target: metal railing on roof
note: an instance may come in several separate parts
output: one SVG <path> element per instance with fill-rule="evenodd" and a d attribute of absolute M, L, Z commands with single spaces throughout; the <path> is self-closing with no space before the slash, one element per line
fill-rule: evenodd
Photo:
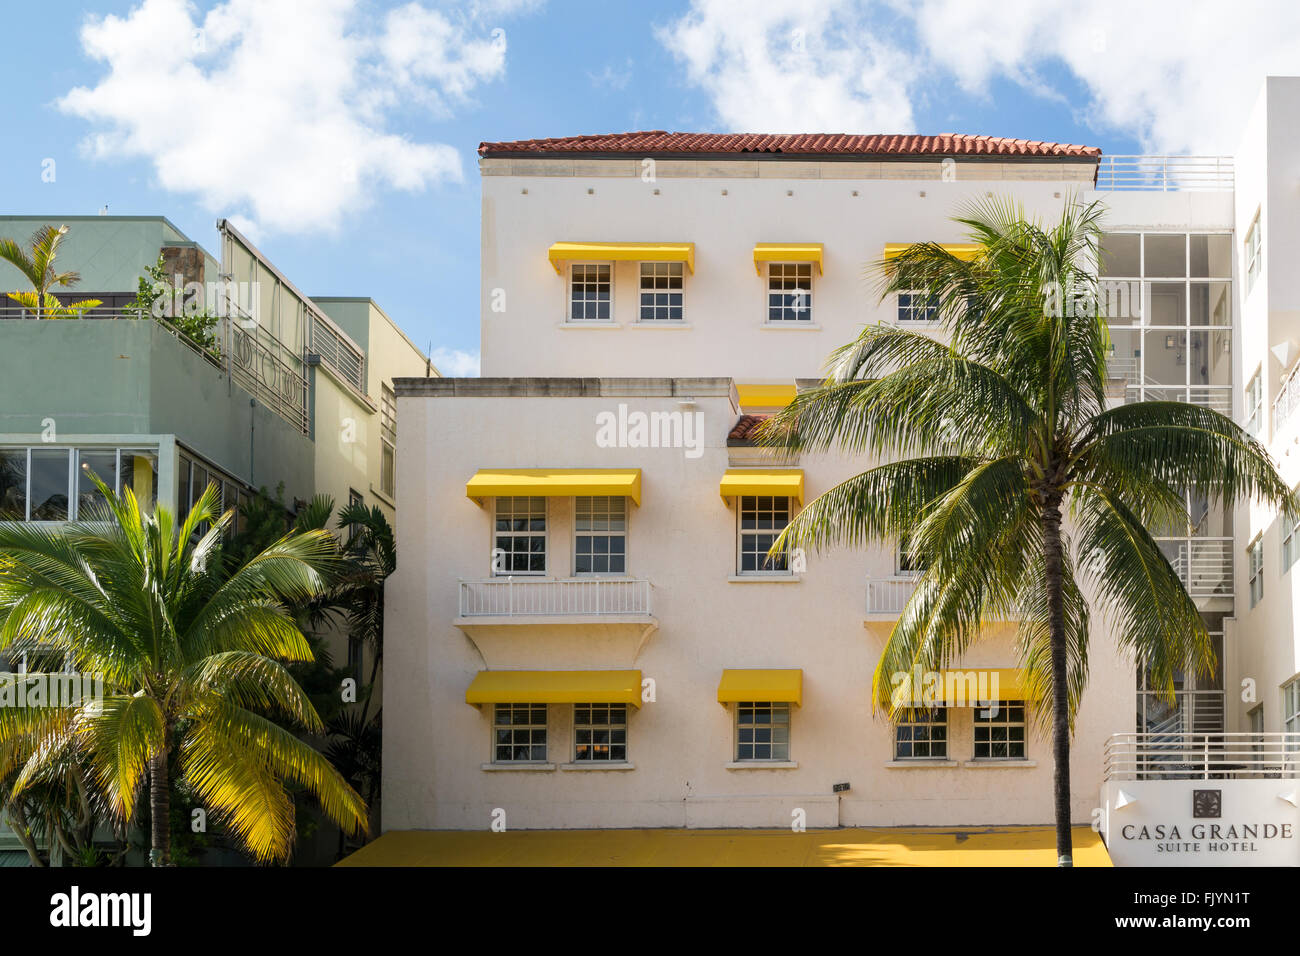
<path fill-rule="evenodd" d="M 1232 191 L 1235 183 L 1234 160 L 1229 156 L 1127 155 L 1102 156 L 1098 167 L 1096 188 L 1101 191 Z"/>

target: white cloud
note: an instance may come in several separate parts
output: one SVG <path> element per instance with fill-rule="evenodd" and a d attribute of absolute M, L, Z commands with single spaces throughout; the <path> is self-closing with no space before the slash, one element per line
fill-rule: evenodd
<path fill-rule="evenodd" d="M 84 53 L 107 66 L 107 72 L 94 86 L 74 88 L 58 102 L 62 110 L 90 121 L 96 128 L 84 145 L 100 159 L 143 158 L 152 164 L 157 182 L 166 190 L 193 194 L 210 213 L 242 217 L 271 232 L 336 231 L 346 216 L 362 209 L 375 188 L 417 191 L 442 181 L 459 181 L 463 175 L 458 151 L 445 144 L 416 142 L 387 128 L 388 113 L 411 102 L 443 115 L 467 101 L 477 85 L 499 78 L 504 70 L 504 39 L 467 14 L 456 17 L 411 3 L 392 11 L 378 24 L 366 17 L 357 0 L 223 0 L 200 18 L 188 0 L 146 0 L 125 15 L 89 19 L 80 33 Z"/>
<path fill-rule="evenodd" d="M 978 4 L 967 0 L 830 0 L 822 4 L 780 0 L 757 9 L 736 0 L 693 0 L 690 11 L 659 34 L 664 44 L 687 66 L 687 78 L 708 92 L 719 122 L 735 130 L 893 132 L 915 132 L 912 104 L 940 100 L 955 86 L 968 94 L 987 95 L 994 80 L 1009 80 L 1035 95 L 1068 102 L 1072 91 L 1052 84 L 1064 69 L 1087 96 L 1072 104 L 1076 117 L 1097 131 L 1118 131 L 1135 137 L 1149 152 L 1232 152 L 1265 75 L 1300 73 L 1300 5 L 1290 0 L 1263 0 L 1232 10 L 1217 0 L 1006 0 Z M 1031 130 L 944 130 L 925 130 L 1033 135 Z M 791 37 L 804 37 L 804 55 L 791 50 Z"/>
<path fill-rule="evenodd" d="M 480 373 L 480 355 L 478 351 L 472 352 L 442 347 L 432 350 L 431 357 L 434 367 L 445 377 L 477 377 Z"/>

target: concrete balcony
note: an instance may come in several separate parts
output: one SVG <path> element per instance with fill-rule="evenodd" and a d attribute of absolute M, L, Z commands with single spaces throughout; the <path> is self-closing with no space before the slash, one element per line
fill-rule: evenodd
<path fill-rule="evenodd" d="M 458 615 L 454 622 L 475 644 L 490 667 L 630 667 L 659 622 L 652 614 L 652 583 L 646 579 L 591 577 L 557 579 L 523 576 L 458 581 Z"/>

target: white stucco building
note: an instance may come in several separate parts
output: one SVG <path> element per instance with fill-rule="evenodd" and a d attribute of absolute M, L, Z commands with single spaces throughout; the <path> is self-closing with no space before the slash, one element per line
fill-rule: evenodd
<path fill-rule="evenodd" d="M 867 323 L 926 324 L 923 303 L 878 296 L 866 267 L 895 244 L 968 241 L 951 219 L 965 200 L 1011 194 L 1030 215 L 1055 220 L 1065 202 L 1098 198 L 1108 203 L 1105 279 L 1134 296 L 1129 313 L 1112 317 L 1114 401 L 1172 396 L 1258 419 L 1293 480 L 1300 480 L 1291 366 L 1300 354 L 1296 282 L 1284 262 L 1298 240 L 1292 118 L 1300 102 L 1300 81 L 1270 80 L 1236 158 L 1105 157 L 1087 147 L 963 136 L 771 136 L 645 133 L 487 144 L 482 147 L 482 379 L 398 379 L 401 567 L 388 586 L 384 764 L 384 829 L 487 829 L 501 810 L 516 828 L 787 826 L 801 810 L 809 826 L 1041 824 L 1052 821 L 1051 750 L 1019 703 L 1012 622 L 996 623 L 961 665 L 1001 679 L 997 715 L 955 705 L 898 728 L 872 707 L 870 676 L 911 585 L 897 546 L 810 554 L 795 566 L 761 568 L 767 540 L 804 503 L 870 463 L 823 457 L 773 463 L 746 440 L 754 418 L 782 405 Z M 1230 518 L 1192 505 L 1195 524 L 1161 539 L 1224 649 L 1221 674 L 1186 678 L 1175 707 L 1142 692 L 1142 680 L 1103 629 L 1094 632 L 1091 681 L 1078 717 L 1072 762 L 1075 821 L 1086 824 L 1099 804 L 1106 740 L 1120 733 L 1294 728 L 1298 655 L 1288 568 L 1300 542 L 1283 544 L 1274 517 L 1246 508 Z M 1250 543 L 1263 534 L 1263 596 L 1252 613 Z M 1239 676 L 1255 678 L 1264 715 L 1237 703 Z"/>

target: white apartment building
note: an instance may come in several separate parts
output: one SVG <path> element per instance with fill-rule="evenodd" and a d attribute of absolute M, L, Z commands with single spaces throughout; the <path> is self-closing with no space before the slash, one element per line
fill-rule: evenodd
<path fill-rule="evenodd" d="M 824 456 L 773 462 L 748 441 L 753 424 L 819 376 L 827 355 L 869 323 L 928 325 L 924 303 L 902 295 L 880 300 L 869 265 L 908 242 L 967 243 L 952 219 L 965 201 L 1010 194 L 1029 215 L 1054 220 L 1066 202 L 1099 199 L 1109 206 L 1103 277 L 1130 302 L 1112 310 L 1114 401 L 1167 397 L 1203 403 L 1257 423 L 1294 480 L 1300 480 L 1300 384 L 1289 374 L 1300 355 L 1300 290 L 1284 262 L 1299 237 L 1291 120 L 1300 104 L 1300 80 L 1270 78 L 1236 157 L 1105 157 L 1090 147 L 967 136 L 711 135 L 654 132 L 482 144 L 482 379 L 397 379 L 403 562 L 388 587 L 384 829 L 488 829 L 501 814 L 510 828 L 789 826 L 802 813 L 809 827 L 1050 823 L 1051 751 L 1020 697 L 1013 622 L 993 622 L 960 666 L 999 678 L 996 710 L 950 704 L 897 727 L 872 705 L 871 678 L 885 640 L 913 586 L 906 555 L 896 546 L 812 553 L 764 568 L 766 546 L 800 506 L 872 462 Z M 1296 729 L 1300 662 L 1288 572 L 1300 539 L 1251 507 L 1226 516 L 1190 501 L 1195 524 L 1160 537 L 1223 648 L 1220 674 L 1185 677 L 1174 705 L 1145 692 L 1141 677 L 1101 626 L 1093 634 L 1091 679 L 1076 724 L 1071 765 L 1075 822 L 1088 823 L 1099 800 L 1112 735 Z M 1237 687 L 1247 675 L 1258 684 L 1258 702 L 1238 705 Z"/>

